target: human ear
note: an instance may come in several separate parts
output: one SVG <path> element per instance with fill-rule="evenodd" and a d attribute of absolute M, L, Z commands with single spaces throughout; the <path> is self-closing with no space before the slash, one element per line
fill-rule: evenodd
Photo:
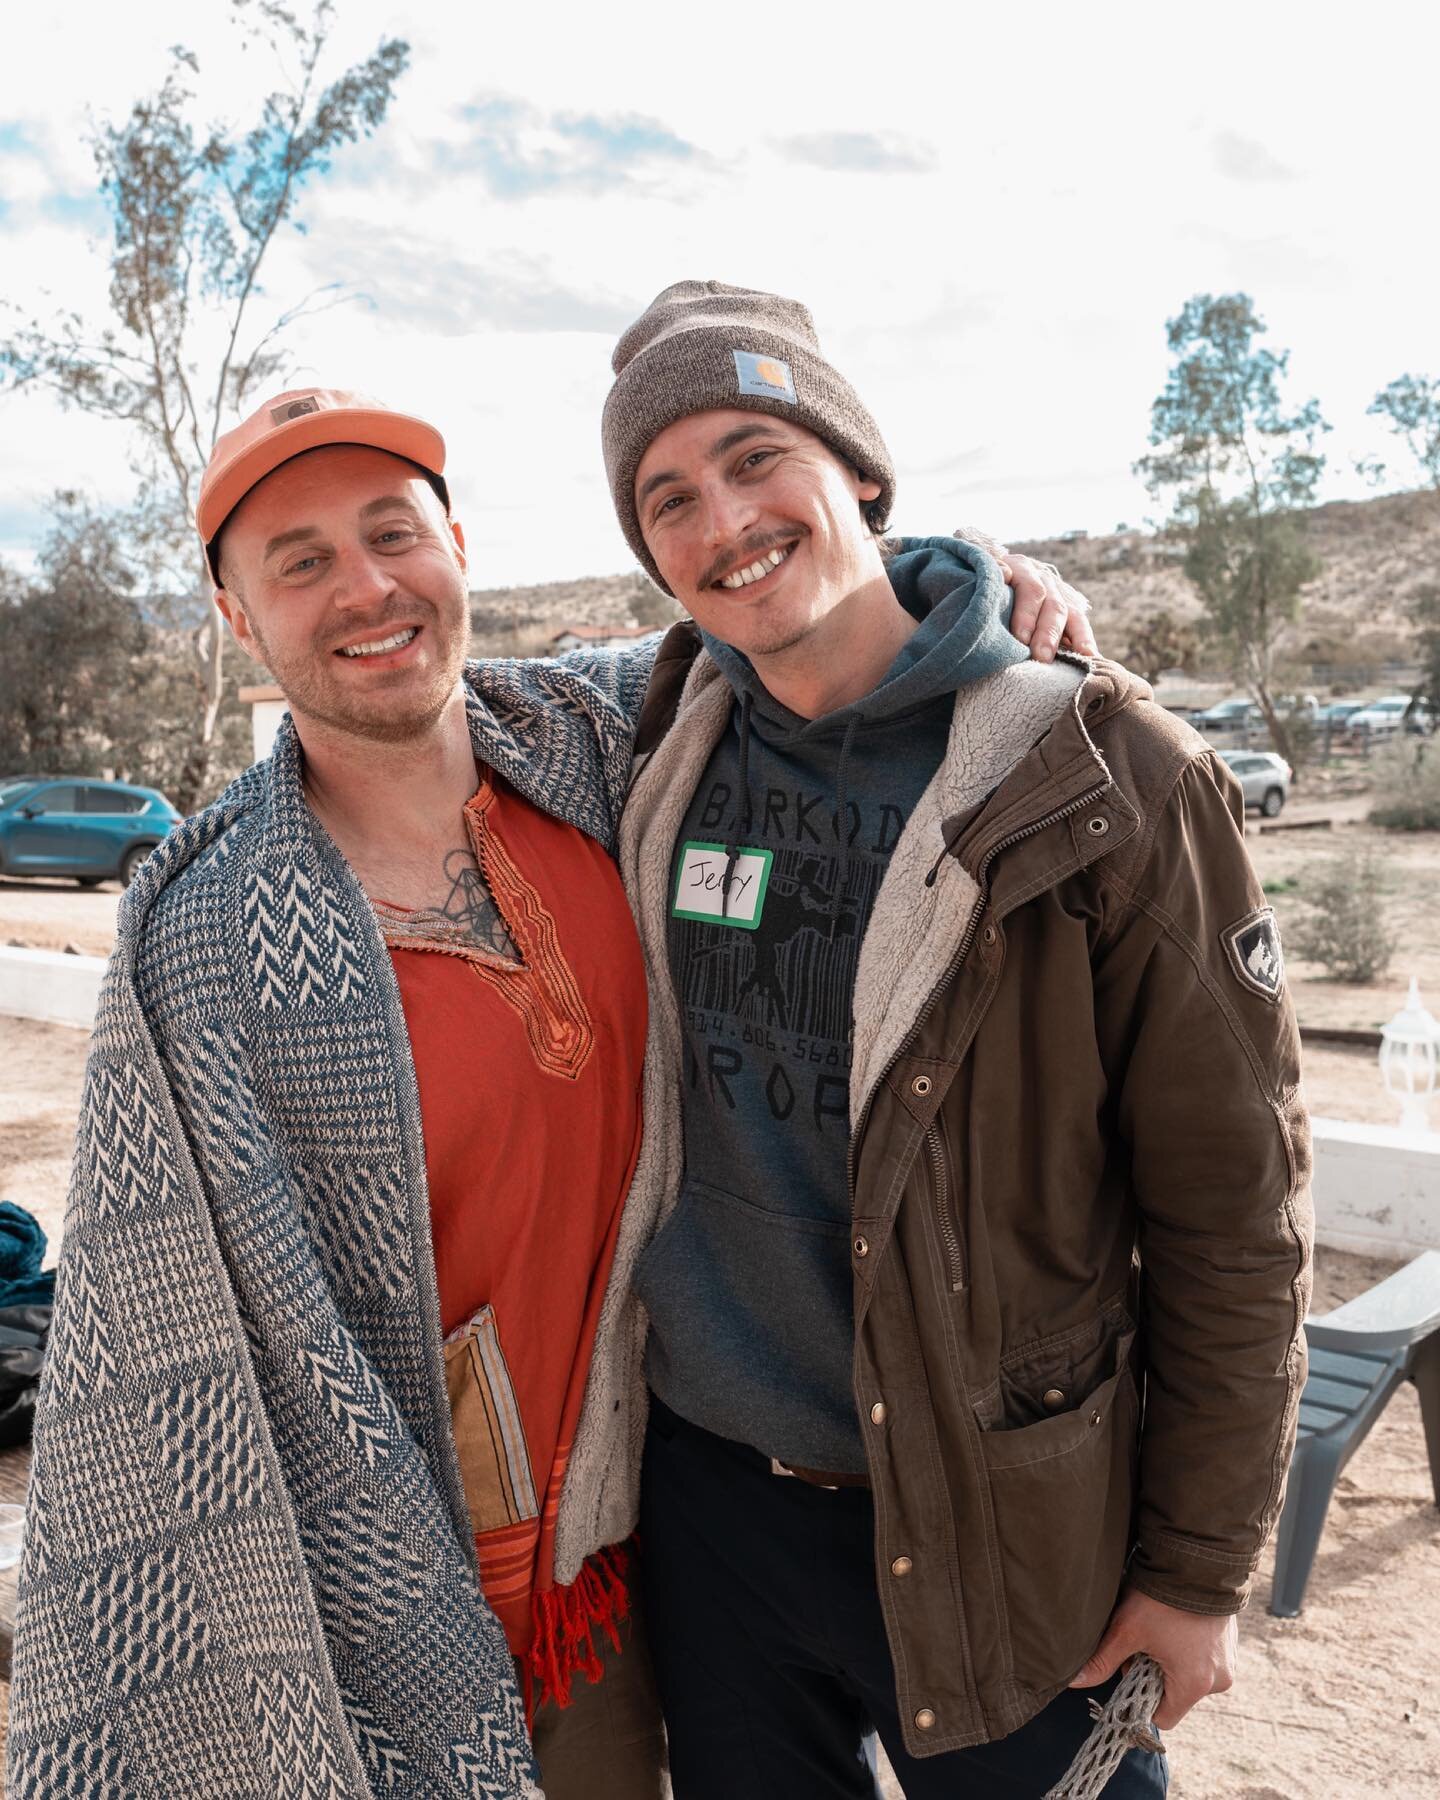
<path fill-rule="evenodd" d="M 216 589 L 213 596 L 214 603 L 226 621 L 236 642 L 245 654 L 255 663 L 263 665 L 263 657 L 248 617 L 237 597 L 224 589 Z"/>

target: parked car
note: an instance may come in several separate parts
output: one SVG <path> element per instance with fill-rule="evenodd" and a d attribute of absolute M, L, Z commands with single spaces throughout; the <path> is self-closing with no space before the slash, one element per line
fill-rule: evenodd
<path fill-rule="evenodd" d="M 1239 780 L 1247 807 L 1255 807 L 1266 817 L 1274 817 L 1281 811 L 1286 801 L 1293 772 L 1290 765 L 1277 753 L 1225 750 L 1218 753 Z"/>
<path fill-rule="evenodd" d="M 1321 707 L 1315 718 L 1315 723 L 1318 729 L 1323 730 L 1328 728 L 1332 731 L 1343 729 L 1350 718 L 1361 710 L 1364 702 L 1350 700 L 1333 702 Z"/>
<path fill-rule="evenodd" d="M 11 777 L 0 783 L 0 875 L 71 876 L 88 888 L 113 877 L 128 885 L 139 866 L 182 816 L 160 792 L 96 778 Z"/>
<path fill-rule="evenodd" d="M 1192 716 L 1189 722 L 1199 731 L 1235 730 L 1260 725 L 1264 719 L 1258 705 L 1246 698 L 1235 698 L 1220 703 Z"/>
<path fill-rule="evenodd" d="M 1386 696 L 1365 705 L 1350 716 L 1346 723 L 1346 734 L 1357 739 L 1371 740 L 1396 734 L 1402 731 L 1413 734 L 1428 734 L 1436 729 L 1435 715 L 1427 703 L 1402 694 Z"/>

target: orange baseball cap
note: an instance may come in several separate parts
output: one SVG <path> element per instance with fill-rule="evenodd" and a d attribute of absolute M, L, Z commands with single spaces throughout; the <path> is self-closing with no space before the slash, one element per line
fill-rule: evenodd
<path fill-rule="evenodd" d="M 201 480 L 194 518 L 213 577 L 219 579 L 211 552 L 217 533 L 246 494 L 279 465 L 304 452 L 331 444 L 359 444 L 380 449 L 414 462 L 434 478 L 448 511 L 448 492 L 443 477 L 446 444 L 437 429 L 414 417 L 394 411 L 368 395 L 350 391 L 312 388 L 283 393 L 270 399 L 216 443 Z"/>

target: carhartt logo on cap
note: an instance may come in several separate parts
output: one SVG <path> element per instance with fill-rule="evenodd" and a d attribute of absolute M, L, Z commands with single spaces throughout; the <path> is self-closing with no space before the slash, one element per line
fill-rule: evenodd
<path fill-rule="evenodd" d="M 732 352 L 735 362 L 739 392 L 784 401 L 790 404 L 796 404 L 796 396 L 790 366 L 779 358 L 736 350 Z"/>
<path fill-rule="evenodd" d="M 313 396 L 308 396 L 271 409 L 272 422 L 278 426 L 303 416 L 320 411 L 318 400 Z"/>

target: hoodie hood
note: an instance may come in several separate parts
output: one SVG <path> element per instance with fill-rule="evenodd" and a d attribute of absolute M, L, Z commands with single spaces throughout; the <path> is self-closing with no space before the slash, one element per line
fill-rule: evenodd
<path fill-rule="evenodd" d="M 809 721 L 792 712 L 767 692 L 747 656 L 707 632 L 701 634 L 704 645 L 740 700 L 749 699 L 750 728 L 767 743 L 806 744 L 832 737 L 843 740 L 854 728 L 889 720 L 921 707 L 975 679 L 1028 659 L 1030 651 L 1011 636 L 1008 627 L 1013 597 L 995 560 L 978 547 L 951 537 L 905 538 L 886 568 L 897 599 L 919 624 L 874 689 L 848 705 Z"/>

